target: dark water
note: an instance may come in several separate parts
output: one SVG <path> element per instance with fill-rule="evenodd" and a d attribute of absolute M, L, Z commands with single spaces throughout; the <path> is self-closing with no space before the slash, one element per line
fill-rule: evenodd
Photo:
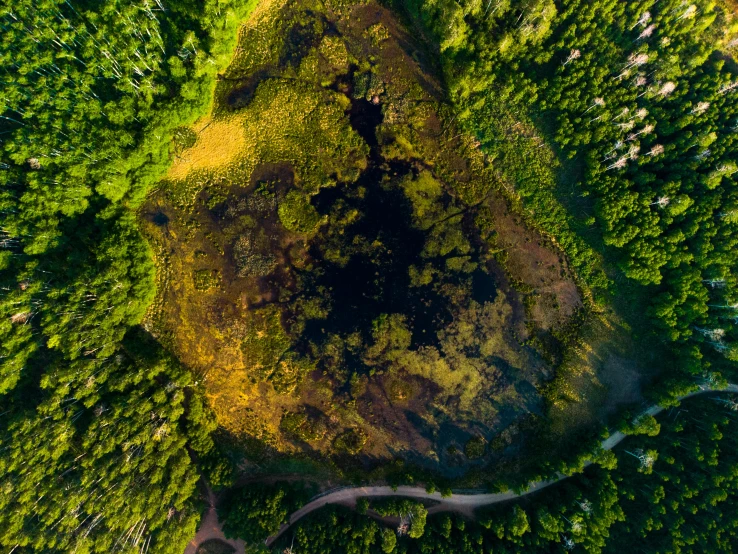
<path fill-rule="evenodd" d="M 472 292 L 471 296 L 473 300 L 481 304 L 485 302 L 491 302 L 495 299 L 497 291 L 497 282 L 495 278 L 487 272 L 481 269 L 476 269 L 472 274 Z"/>
<path fill-rule="evenodd" d="M 166 226 L 169 222 L 169 217 L 162 211 L 160 210 L 153 214 L 152 219 L 153 223 L 158 226 Z"/>
<path fill-rule="evenodd" d="M 425 240 L 424 233 L 411 227 L 411 209 L 409 203 L 401 189 L 380 186 L 382 172 L 378 167 L 365 171 L 358 184 L 367 188 L 365 197 L 353 205 L 365 215 L 347 230 L 347 238 L 362 236 L 367 243 L 380 242 L 384 247 L 372 249 L 371 253 L 355 253 L 345 267 L 324 261 L 319 264 L 320 273 L 312 276 L 312 287 L 324 287 L 329 290 L 334 302 L 334 309 L 327 321 L 316 322 L 316 326 L 328 333 L 346 334 L 358 330 L 368 339 L 371 335 L 371 322 L 383 313 L 401 313 L 407 315 L 413 330 L 413 342 L 418 345 L 435 343 L 435 332 L 450 321 L 446 298 L 436 293 L 428 286 L 411 288 L 408 267 L 413 264 L 420 266 L 424 263 L 421 254 Z M 317 257 L 321 254 L 316 250 L 312 253 Z"/>
<path fill-rule="evenodd" d="M 405 315 L 412 330 L 413 348 L 437 343 L 437 332 L 452 320 L 447 298 L 433 290 L 432 286 L 411 287 L 408 269 L 412 264 L 420 268 L 428 262 L 421 257 L 426 237 L 424 232 L 412 227 L 412 208 L 402 189 L 392 182 L 415 170 L 409 162 L 385 161 L 379 153 L 376 128 L 382 121 L 382 107 L 361 99 L 353 100 L 349 115 L 352 126 L 371 148 L 369 165 L 355 184 L 324 189 L 312 199 L 318 212 L 327 214 L 334 203 L 340 199 L 364 215 L 346 230 L 343 239 L 348 244 L 357 236 L 369 244 L 379 242 L 383 247 L 370 249 L 369 253 L 355 253 L 345 267 L 321 259 L 320 243 L 313 245 L 311 255 L 318 261 L 316 269 L 302 276 L 307 290 L 325 287 L 333 301 L 333 308 L 327 320 L 309 322 L 302 338 L 319 343 L 330 334 L 336 333 L 345 336 L 358 330 L 367 342 L 371 341 L 372 322 L 382 314 L 400 313 Z M 494 279 L 481 270 L 473 276 L 474 296 L 482 299 L 494 294 Z M 349 192 L 364 187 L 367 193 L 361 199 Z"/>
<path fill-rule="evenodd" d="M 233 88 L 226 96 L 225 101 L 228 107 L 233 110 L 243 109 L 249 105 L 253 98 L 259 85 L 268 77 L 269 72 L 266 70 L 262 70 L 253 74 L 246 78 L 238 80 L 238 85 Z"/>
<path fill-rule="evenodd" d="M 378 148 L 377 150 L 378 142 L 376 135 L 376 129 L 383 119 L 382 109 L 380 104 L 375 104 L 369 101 L 362 99 L 353 99 L 350 111 L 348 112 L 350 124 L 371 149 L 372 161 L 377 162 L 379 157 Z"/>

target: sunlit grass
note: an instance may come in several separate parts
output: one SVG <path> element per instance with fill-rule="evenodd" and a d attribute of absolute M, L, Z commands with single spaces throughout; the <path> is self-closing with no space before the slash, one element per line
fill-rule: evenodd
<path fill-rule="evenodd" d="M 183 179 L 191 172 L 195 170 L 212 170 L 224 166 L 238 157 L 248 146 L 243 127 L 243 116 L 235 115 L 229 118 L 213 120 L 211 116 L 202 119 L 195 123 L 192 128 L 197 136 L 195 144 L 175 159 L 168 174 L 170 179 Z"/>

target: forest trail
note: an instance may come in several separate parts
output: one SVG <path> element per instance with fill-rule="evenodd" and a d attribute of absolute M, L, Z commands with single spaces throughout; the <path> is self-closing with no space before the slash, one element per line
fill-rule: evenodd
<path fill-rule="evenodd" d="M 217 499 L 211 488 L 207 485 L 207 494 L 209 507 L 201 522 L 195 537 L 189 542 L 185 550 L 184 554 L 196 554 L 199 546 L 205 542 L 211 540 L 219 540 L 229 545 L 235 549 L 235 554 L 245 554 L 245 544 L 243 540 L 239 539 L 237 540 L 227 539 L 224 534 L 218 520 L 216 508 L 217 503 Z"/>
<path fill-rule="evenodd" d="M 456 494 L 444 499 L 439 492 L 429 493 L 422 487 L 400 486 L 395 489 L 389 486 L 348 487 L 326 492 L 311 501 L 290 515 L 288 524 L 283 525 L 277 534 L 268 538 L 265 545 L 270 546 L 291 526 L 308 514 L 329 504 L 335 504 L 353 508 L 359 498 L 377 496 L 396 496 L 438 502 L 427 510 L 429 514 L 450 511 L 460 513 L 471 518 L 476 508 L 515 499 L 541 490 L 568 477 L 562 474 L 555 479 L 530 483 L 526 491 L 518 493 L 509 490 L 498 493 Z M 209 491 L 211 506 L 196 536 L 187 547 L 185 554 L 195 554 L 197 546 L 206 540 L 213 538 L 225 539 L 218 522 L 214 507 L 215 501 L 212 491 Z M 724 388 L 704 387 L 679 398 L 680 401 L 698 395 L 710 392 L 727 392 L 738 393 L 738 384 L 730 384 Z M 618 431 L 604 440 L 601 445 L 604 450 L 610 450 L 628 436 Z M 665 409 L 655 404 L 642 414 L 656 416 Z M 240 540 L 227 542 L 236 548 L 236 554 L 244 554 L 244 543 Z"/>
<path fill-rule="evenodd" d="M 555 479 L 531 483 L 526 491 L 518 493 L 509 490 L 501 493 L 457 494 L 444 498 L 437 492 L 430 494 L 421 487 L 401 486 L 394 490 L 389 486 L 354 487 L 341 489 L 323 495 L 313 500 L 292 514 L 289 519 L 289 524 L 285 524 L 276 535 L 268 538 L 265 544 L 270 545 L 286 531 L 289 527 L 308 514 L 329 504 L 337 504 L 354 507 L 358 498 L 370 496 L 392 496 L 407 497 L 439 502 L 428 510 L 429 514 L 451 511 L 472 517 L 475 508 L 515 499 L 541 490 L 568 477 L 562 474 Z M 680 401 L 703 393 L 720 391 L 738 393 L 738 384 L 729 384 L 726 388 L 718 389 L 705 387 L 681 397 Z M 609 451 L 628 436 L 618 431 L 602 442 L 602 449 Z M 643 414 L 655 416 L 665 409 L 656 405 L 647 409 Z"/>

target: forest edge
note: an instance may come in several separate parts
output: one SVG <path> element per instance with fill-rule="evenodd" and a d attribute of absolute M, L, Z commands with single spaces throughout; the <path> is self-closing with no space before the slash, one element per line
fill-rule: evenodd
<path fill-rule="evenodd" d="M 403 497 L 438 502 L 427 510 L 429 515 L 442 512 L 457 512 L 472 519 L 476 508 L 516 499 L 533 493 L 571 477 L 573 475 L 558 474 L 554 479 L 531 482 L 524 491 L 517 493 L 511 490 L 495 493 L 454 494 L 450 497 L 445 497 L 438 491 L 429 494 L 424 487 L 410 486 L 391 487 L 386 485 L 380 486 L 344 487 L 319 494 L 309 502 L 289 516 L 289 523 L 283 524 L 277 534 L 266 538 L 266 545 L 270 546 L 293 525 L 310 513 L 331 504 L 339 504 L 353 509 L 358 499 L 364 497 Z M 241 540 L 226 540 L 217 517 L 216 507 L 217 499 L 211 489 L 207 487 L 209 506 L 196 535 L 188 545 L 184 554 L 195 554 L 199 546 L 206 541 L 214 539 L 222 540 L 236 549 L 236 554 L 245 554 L 245 543 Z M 712 392 L 728 392 L 738 394 L 738 384 L 731 383 L 724 387 L 703 386 L 696 390 L 678 398 L 680 402 L 691 397 Z M 601 442 L 601 448 L 609 451 L 630 435 L 617 430 Z M 660 405 L 654 405 L 643 411 L 642 416 L 655 416 L 667 409 Z M 585 468 L 593 462 L 585 462 Z"/>

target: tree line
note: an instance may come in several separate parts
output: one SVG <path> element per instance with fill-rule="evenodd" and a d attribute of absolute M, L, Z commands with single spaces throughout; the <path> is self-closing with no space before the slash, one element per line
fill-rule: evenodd
<path fill-rule="evenodd" d="M 603 303 L 615 280 L 624 278 L 649 288 L 650 304 L 644 307 L 661 339 L 668 342 L 672 356 L 664 365 L 671 368 L 657 388 L 662 399 L 673 397 L 716 373 L 734 376 L 738 354 L 736 343 L 736 226 L 738 222 L 735 149 L 738 84 L 734 61 L 720 50 L 729 48 L 728 10 L 712 1 L 653 0 L 617 1 L 552 0 L 424 1 L 395 2 L 410 13 L 437 42 L 450 97 L 466 125 L 512 181 L 536 222 L 559 239 L 585 283 Z M 510 145 L 526 149 L 525 139 L 499 140 L 500 122 L 511 125 L 530 121 L 552 140 L 566 170 L 565 179 L 577 179 L 577 196 L 590 204 L 591 213 L 567 213 L 547 182 L 546 160 L 528 140 L 527 151 L 511 151 Z M 606 277 L 592 263 L 597 257 L 578 229 L 596 228 L 607 257 L 617 269 Z"/>
<path fill-rule="evenodd" d="M 338 507 L 329 507 L 305 517 L 280 538 L 273 551 L 290 546 L 292 554 L 311 554 L 339 552 L 375 554 L 383 553 L 442 554 L 495 554 L 571 552 L 613 553 L 627 550 L 646 553 L 702 551 L 733 553 L 738 545 L 738 514 L 736 510 L 738 450 L 734 437 L 738 426 L 735 398 L 729 395 L 715 395 L 692 400 L 662 415 L 659 422 L 626 421 L 624 428 L 634 433 L 613 451 L 608 462 L 589 467 L 584 473 L 525 497 L 488 508 L 478 508 L 474 521 L 451 512 L 428 516 L 422 528 L 412 535 L 405 527 L 407 515 L 415 504 L 421 512 L 426 509 L 411 500 L 398 499 L 370 501 L 357 514 Z M 360 514 L 377 503 L 379 515 L 393 515 L 400 518 L 396 528 Z"/>
<path fill-rule="evenodd" d="M 195 495 L 199 472 L 195 462 L 213 449 L 210 434 L 215 425 L 195 378 L 137 327 L 154 293 L 154 272 L 151 253 L 136 224 L 135 210 L 169 165 L 171 136 L 178 127 L 191 123 L 208 108 L 216 75 L 235 47 L 237 25 L 256 2 L 210 0 L 203 2 L 153 0 L 94 3 L 81 0 L 48 0 L 7 3 L 0 8 L 0 221 L 0 501 L 0 548 L 10 552 L 181 552 L 195 530 L 200 511 Z"/>

